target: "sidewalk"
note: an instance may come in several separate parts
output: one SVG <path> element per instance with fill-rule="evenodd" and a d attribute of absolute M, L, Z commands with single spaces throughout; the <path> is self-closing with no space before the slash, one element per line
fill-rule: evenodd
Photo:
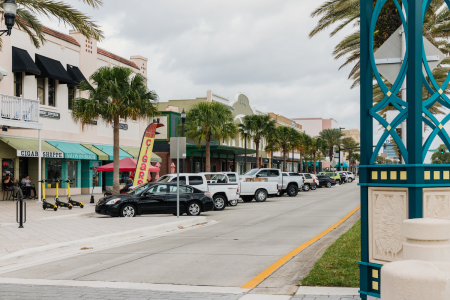
<path fill-rule="evenodd" d="M 85 204 L 84 208 L 75 207 L 71 210 L 60 208 L 56 212 L 52 210 L 43 210 L 42 205 L 35 200 L 27 200 L 27 221 L 22 228 L 18 228 L 19 224 L 16 221 L 16 202 L 10 201 L 0 201 L 0 265 L 4 271 L 6 266 L 12 266 L 16 260 L 31 262 L 38 259 L 37 254 L 45 252 L 48 256 L 52 253 L 59 255 L 67 255 L 76 251 L 80 252 L 81 248 L 88 248 L 83 253 L 90 252 L 94 248 L 99 248 L 122 243 L 131 242 L 137 239 L 144 239 L 174 231 L 184 229 L 207 222 L 206 217 L 182 217 L 178 219 L 172 215 L 146 215 L 133 218 L 115 218 L 95 214 L 95 204 L 89 204 L 90 195 L 73 196 L 76 201 L 81 201 Z M 95 199 L 97 200 L 103 195 L 96 195 Z"/>

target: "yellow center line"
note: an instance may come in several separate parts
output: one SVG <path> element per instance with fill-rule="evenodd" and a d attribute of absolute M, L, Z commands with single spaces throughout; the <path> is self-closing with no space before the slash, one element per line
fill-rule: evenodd
<path fill-rule="evenodd" d="M 335 224 L 315 237 L 300 246 L 281 258 L 269 267 L 254 278 L 245 284 L 240 288 L 245 289 L 252 289 L 258 285 L 266 278 L 276 271 L 279 268 L 293 257 L 320 239 L 339 226 L 349 218 L 357 211 L 361 208 L 359 206 L 356 208 Z"/>

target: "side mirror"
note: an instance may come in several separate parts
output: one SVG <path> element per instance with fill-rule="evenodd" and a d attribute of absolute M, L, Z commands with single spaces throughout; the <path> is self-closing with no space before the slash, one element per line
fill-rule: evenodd
<path fill-rule="evenodd" d="M 256 175 L 257 179 L 258 178 L 262 176 L 259 174 Z"/>

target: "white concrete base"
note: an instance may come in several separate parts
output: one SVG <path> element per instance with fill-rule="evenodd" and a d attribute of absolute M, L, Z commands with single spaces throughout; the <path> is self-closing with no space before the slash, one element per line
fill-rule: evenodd
<path fill-rule="evenodd" d="M 103 288 L 138 290 L 164 291 L 169 292 L 186 292 L 209 293 L 234 294 L 243 294 L 249 291 L 248 289 L 243 289 L 236 287 L 225 287 L 203 286 L 176 285 L 168 284 L 135 283 L 127 282 L 115 282 L 93 281 L 58 280 L 38 279 L 29 279 L 7 278 L 0 278 L 0 284 L 21 284 L 26 285 L 49 286 L 57 286 L 80 287 Z M 277 298 L 254 298 L 257 299 L 279 299 Z"/>
<path fill-rule="evenodd" d="M 432 262 L 424 261 L 409 260 L 390 263 L 384 266 L 382 270 L 381 283 L 381 300 L 423 300 L 427 299 L 438 300 L 446 300 L 450 299 L 450 263 L 446 262 Z"/>
<path fill-rule="evenodd" d="M 356 288 L 334 287 L 323 287 L 305 286 L 301 286 L 298 290 L 296 294 L 297 295 L 327 295 L 348 296 L 357 296 L 359 295 L 358 290 L 360 289 Z"/>

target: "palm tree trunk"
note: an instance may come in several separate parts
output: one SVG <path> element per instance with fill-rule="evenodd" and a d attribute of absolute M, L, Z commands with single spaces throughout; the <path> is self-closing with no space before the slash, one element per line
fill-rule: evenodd
<path fill-rule="evenodd" d="M 210 138 L 207 138 L 206 141 L 206 166 L 205 170 L 206 172 L 210 172 L 211 168 L 210 163 Z"/>
<path fill-rule="evenodd" d="M 286 171 L 287 170 L 286 161 L 286 149 L 283 149 L 283 171 Z"/>
<path fill-rule="evenodd" d="M 254 141 L 256 146 L 256 168 L 259 169 L 260 167 L 259 152 L 259 146 L 260 142 L 261 141 L 258 140 Z"/>
<path fill-rule="evenodd" d="M 302 163 L 303 157 L 301 151 L 300 154 L 300 163 L 299 170 L 300 168 L 299 172 L 302 173 L 303 173 L 303 167 Z"/>
<path fill-rule="evenodd" d="M 118 115 L 114 117 L 113 132 L 113 194 L 119 194 L 120 190 L 119 179 L 119 159 L 120 161 L 119 154 L 119 117 Z M 139 174 L 135 174 L 136 177 Z"/>
<path fill-rule="evenodd" d="M 331 146 L 329 150 L 330 164 L 331 166 L 331 162 L 333 159 L 333 146 Z"/>
<path fill-rule="evenodd" d="M 313 158 L 314 162 L 313 160 L 314 166 L 314 174 L 318 173 L 316 171 L 316 153 L 314 153 Z"/>

